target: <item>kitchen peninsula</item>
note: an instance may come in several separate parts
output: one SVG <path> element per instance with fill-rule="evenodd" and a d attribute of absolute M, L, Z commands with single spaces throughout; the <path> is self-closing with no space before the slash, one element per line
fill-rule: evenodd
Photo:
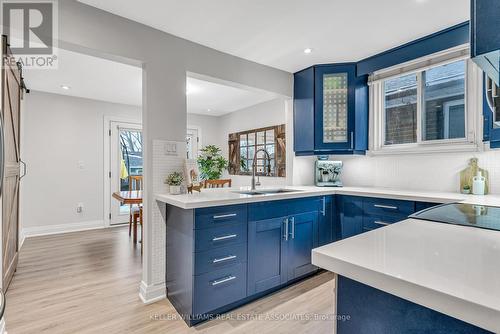
<path fill-rule="evenodd" d="M 348 247 L 352 241 L 363 244 L 353 246 L 360 251 L 374 246 L 373 242 L 363 246 L 367 238 L 379 236 L 387 230 L 402 234 L 400 247 L 411 246 L 405 240 L 405 229 L 409 229 L 407 238 L 423 233 L 433 233 L 427 229 L 435 225 L 444 232 L 454 230 L 455 226 L 424 222 L 420 225 L 406 218 L 416 212 L 442 203 L 467 202 L 500 206 L 500 196 L 474 196 L 451 193 L 424 192 L 377 188 L 346 187 L 342 188 L 321 188 L 309 186 L 264 190 L 262 194 L 248 194 L 247 190 L 229 189 L 204 189 L 201 193 L 179 195 L 157 194 L 155 198 L 160 205 L 166 205 L 166 254 L 166 274 L 167 296 L 177 310 L 190 325 L 209 319 L 215 314 L 222 313 L 256 299 L 316 273 L 319 267 L 353 278 L 347 272 L 339 271 L 331 258 L 336 252 L 335 247 Z M 411 268 L 418 269 L 419 265 L 410 265 L 415 259 L 410 255 L 407 259 L 404 252 L 394 251 L 397 256 Z M 447 257 L 437 257 L 446 263 L 436 264 L 442 268 L 449 267 Z M 376 255 L 375 251 L 368 250 L 367 254 Z"/>

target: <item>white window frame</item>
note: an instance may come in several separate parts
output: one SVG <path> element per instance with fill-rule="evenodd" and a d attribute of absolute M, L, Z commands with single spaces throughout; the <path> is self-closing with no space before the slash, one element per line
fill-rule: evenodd
<path fill-rule="evenodd" d="M 477 152 L 483 150 L 482 137 L 482 112 L 483 74 L 479 67 L 470 60 L 469 44 L 459 46 L 386 69 L 381 70 L 372 74 L 369 81 L 370 89 L 369 107 L 370 113 L 370 142 L 368 154 L 376 155 L 457 152 Z M 421 81 L 423 72 L 432 68 L 461 60 L 466 60 L 465 105 L 465 124 L 466 138 L 456 139 L 447 139 L 422 141 L 422 117 L 423 95 Z M 397 144 L 385 145 L 385 101 L 384 80 L 414 73 L 417 75 L 417 131 L 417 142 L 408 144 Z"/>

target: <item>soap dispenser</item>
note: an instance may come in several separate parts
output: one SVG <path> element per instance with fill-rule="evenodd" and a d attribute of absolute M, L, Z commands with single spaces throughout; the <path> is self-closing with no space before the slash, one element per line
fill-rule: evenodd
<path fill-rule="evenodd" d="M 473 185 L 472 190 L 474 195 L 484 195 L 485 193 L 485 177 L 483 176 L 482 175 L 481 171 L 478 171 L 476 176 L 473 177 Z"/>

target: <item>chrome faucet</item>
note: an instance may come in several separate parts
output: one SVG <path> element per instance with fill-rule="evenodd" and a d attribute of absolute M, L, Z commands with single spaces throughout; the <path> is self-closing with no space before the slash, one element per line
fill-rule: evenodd
<path fill-rule="evenodd" d="M 258 149 L 255 153 L 253 159 L 252 173 L 251 190 L 255 190 L 257 186 L 261 186 L 260 179 L 256 182 L 255 178 L 256 172 L 256 167 L 257 155 L 259 152 L 263 152 L 266 154 L 268 163 L 268 171 L 267 175 L 269 175 L 271 170 L 271 159 L 270 155 L 266 150 L 262 148 L 263 149 Z"/>

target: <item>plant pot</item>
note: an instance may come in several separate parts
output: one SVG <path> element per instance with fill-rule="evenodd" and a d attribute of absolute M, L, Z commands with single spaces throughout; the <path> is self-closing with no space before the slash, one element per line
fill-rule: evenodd
<path fill-rule="evenodd" d="M 169 189 L 170 193 L 170 194 L 174 195 L 178 195 L 181 194 L 181 186 L 178 186 L 170 185 Z"/>

